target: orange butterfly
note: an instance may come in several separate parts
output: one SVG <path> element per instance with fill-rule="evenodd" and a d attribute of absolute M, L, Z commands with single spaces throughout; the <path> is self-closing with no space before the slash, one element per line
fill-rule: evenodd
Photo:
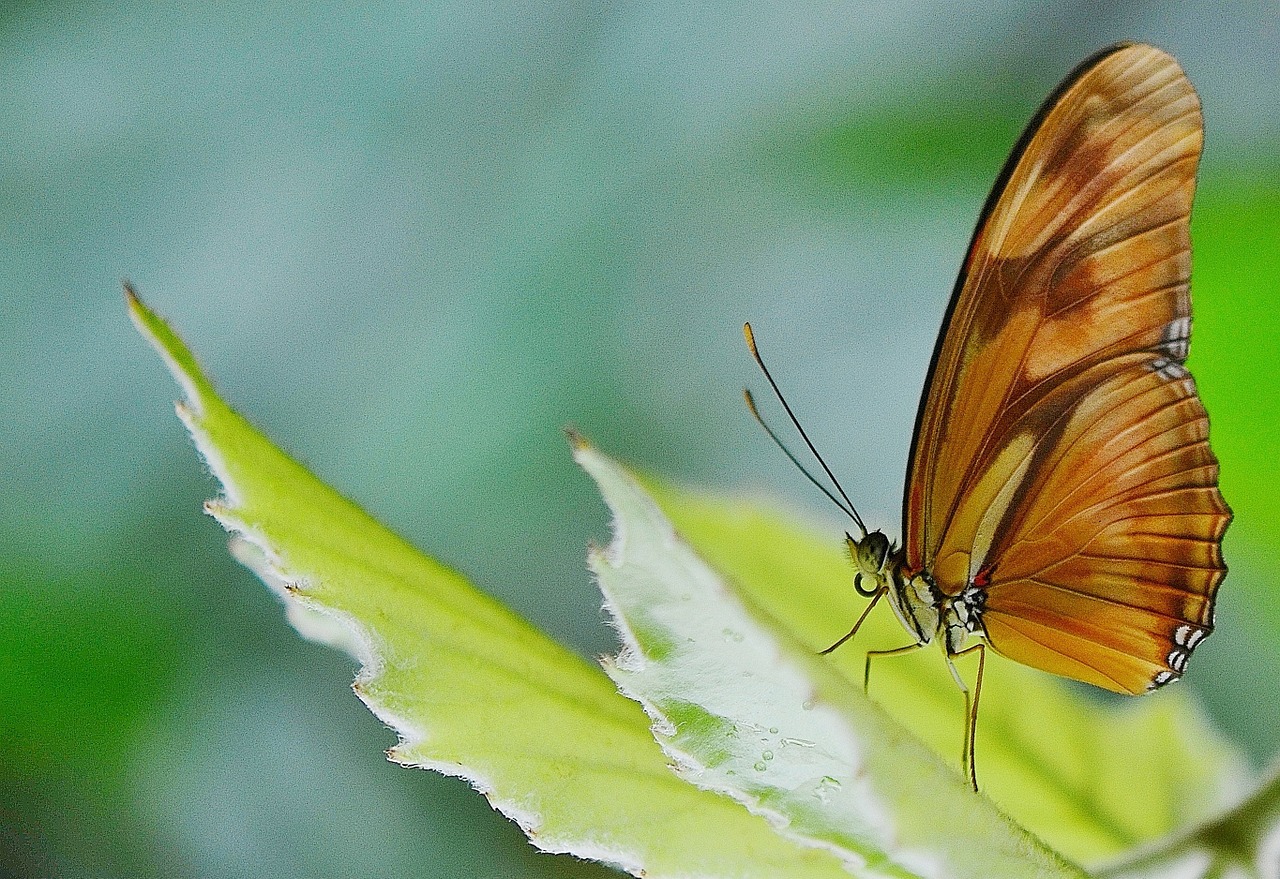
<path fill-rule="evenodd" d="M 1214 596 L 1226 572 L 1219 546 L 1232 514 L 1218 490 L 1218 464 L 1208 444 L 1208 418 L 1186 367 L 1191 322 L 1189 219 L 1203 134 L 1198 96 L 1175 60 L 1154 46 L 1127 44 L 1106 49 L 1082 63 L 1047 100 L 1013 150 L 985 204 L 942 325 L 918 412 L 904 495 L 905 543 L 900 549 L 878 530 L 869 533 L 837 482 L 843 504 L 823 488 L 857 523 L 862 537 L 848 536 L 857 592 L 872 599 L 852 631 L 824 653 L 850 639 L 875 604 L 884 597 L 915 643 L 871 656 L 905 652 L 938 640 L 968 704 L 964 760 L 975 791 L 974 738 L 986 646 L 1023 664 L 1124 694 L 1146 693 L 1180 677 L 1194 648 L 1212 631 Z M 980 661 L 971 700 L 952 660 L 973 650 Z M 747 344 L 776 390 L 746 326 Z"/>

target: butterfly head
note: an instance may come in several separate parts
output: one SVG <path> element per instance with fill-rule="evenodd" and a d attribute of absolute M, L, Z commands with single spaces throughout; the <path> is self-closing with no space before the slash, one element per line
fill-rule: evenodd
<path fill-rule="evenodd" d="M 860 595 L 869 598 L 885 595 L 903 627 L 922 645 L 932 640 L 938 629 L 943 597 L 929 575 L 924 573 L 911 574 L 906 571 L 902 551 L 893 545 L 882 532 L 873 531 L 858 539 L 846 533 L 847 546 L 855 566 L 854 588 Z"/>
<path fill-rule="evenodd" d="M 846 532 L 847 545 L 855 567 L 854 587 L 859 594 L 869 597 L 877 593 L 888 578 L 893 554 L 893 547 L 887 536 L 878 530 L 867 533 L 859 540 Z"/>

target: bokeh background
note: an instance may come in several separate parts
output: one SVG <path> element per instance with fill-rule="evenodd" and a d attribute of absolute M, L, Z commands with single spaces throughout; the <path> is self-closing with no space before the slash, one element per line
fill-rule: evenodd
<path fill-rule="evenodd" d="M 188 338 L 231 401 L 319 474 L 574 649 L 592 655 L 613 647 L 583 562 L 586 540 L 607 534 L 604 508 L 570 461 L 561 428 L 572 423 L 609 451 L 673 480 L 774 499 L 838 530 L 837 520 L 750 423 L 738 394 L 754 377 L 739 331 L 748 318 L 807 426 L 872 521 L 896 530 L 910 428 L 933 340 L 977 210 L 1010 145 L 1043 96 L 1082 57 L 1119 38 L 1151 40 L 1176 53 L 1203 96 L 1209 136 L 1195 221 L 1197 322 L 1191 362 L 1212 415 L 1225 493 L 1236 510 L 1216 636 L 1200 649 L 1186 684 L 1259 764 L 1280 747 L 1280 579 L 1274 564 L 1280 544 L 1280 398 L 1273 382 L 1280 329 L 1280 16 L 1274 3 L 784 2 L 771 4 L 425 3 L 8 3 L 0 4 L 0 371 L 0 876 L 608 876 L 608 869 L 539 854 L 463 783 L 385 762 L 393 738 L 350 693 L 351 660 L 295 637 L 269 592 L 228 558 L 221 529 L 199 511 L 214 489 L 169 407 L 178 390 L 126 319 L 119 287 L 124 276 Z"/>

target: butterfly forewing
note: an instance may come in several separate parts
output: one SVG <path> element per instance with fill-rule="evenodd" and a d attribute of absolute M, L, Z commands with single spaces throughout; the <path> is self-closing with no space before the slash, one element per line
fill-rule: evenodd
<path fill-rule="evenodd" d="M 1203 133 L 1198 98 L 1174 59 L 1154 47 L 1135 45 L 1112 48 L 1082 65 L 1052 96 L 1012 155 L 983 212 L 942 330 L 921 405 L 904 500 L 907 567 L 932 574 L 943 594 L 956 595 L 973 582 L 986 585 L 985 631 L 993 648 L 1029 665 L 1122 692 L 1140 692 L 1180 675 L 1188 653 L 1211 628 L 1214 591 L 1225 573 L 1218 544 L 1231 516 L 1217 489 L 1217 464 L 1207 444 L 1207 418 L 1185 367 L 1190 324 L 1188 223 Z"/>

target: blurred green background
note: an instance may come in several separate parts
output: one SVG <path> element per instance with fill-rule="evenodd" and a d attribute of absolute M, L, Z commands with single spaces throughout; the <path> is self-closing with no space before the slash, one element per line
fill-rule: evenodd
<path fill-rule="evenodd" d="M 584 563 L 585 541 L 608 533 L 603 506 L 570 461 L 561 428 L 572 423 L 609 451 L 671 479 L 776 499 L 840 533 L 838 521 L 749 422 L 738 394 L 754 377 L 739 330 L 750 319 L 796 409 L 871 521 L 896 531 L 910 430 L 933 339 L 978 208 L 1010 145 L 1043 96 L 1081 58 L 1116 39 L 1148 39 L 1177 54 L 1204 99 L 1208 140 L 1197 210 L 1193 365 L 1213 419 L 1225 493 L 1236 511 L 1215 637 L 1199 650 L 1186 684 L 1259 763 L 1280 747 L 1280 579 L 1271 566 L 1280 542 L 1280 414 L 1271 370 L 1280 352 L 1280 13 L 1268 3 L 933 3 L 619 4 L 307 4 L 3 3 L 0 7 L 0 252 L 5 272 L 0 437 L 0 876 L 606 876 L 608 869 L 538 854 L 464 783 L 385 762 L 393 738 L 351 694 L 352 662 L 294 636 L 269 592 L 229 559 L 220 527 L 199 512 L 213 488 L 169 407 L 178 390 L 126 319 L 118 282 L 124 276 L 187 337 L 230 400 L 277 441 L 384 520 L 585 655 L 612 649 Z"/>

